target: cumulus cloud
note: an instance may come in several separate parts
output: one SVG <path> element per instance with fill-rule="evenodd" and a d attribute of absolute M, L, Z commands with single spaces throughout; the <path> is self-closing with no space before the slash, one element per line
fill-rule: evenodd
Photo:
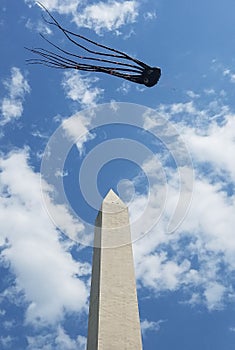
<path fill-rule="evenodd" d="M 180 285 L 180 281 L 184 278 L 185 273 L 189 271 L 190 267 L 190 262 L 185 259 L 181 263 L 169 259 L 166 254 L 162 253 L 153 253 L 144 256 L 144 261 L 142 265 L 141 264 L 137 266 L 137 276 L 140 277 L 141 275 L 141 282 L 143 286 L 154 289 L 158 291 L 164 291 L 168 290 L 173 291 L 178 289 Z"/>
<path fill-rule="evenodd" d="M 111 31 L 116 30 L 122 26 L 126 24 L 135 22 L 138 15 L 138 5 L 137 1 L 132 0 L 128 1 L 117 1 L 114 0 L 106 2 L 99 2 L 95 4 L 89 5 L 80 13 L 82 14 L 78 13 L 74 16 L 74 20 L 77 25 L 87 27 L 94 30 L 99 34 L 101 31 L 103 29 Z"/>
<path fill-rule="evenodd" d="M 187 141 L 190 145 L 190 148 L 195 160 L 198 162 L 211 164 L 217 174 L 222 174 L 226 171 L 226 175 L 231 177 L 234 182 L 235 180 L 235 160 L 233 155 L 235 154 L 235 144 L 234 140 L 235 136 L 235 115 L 226 115 L 222 125 L 220 125 L 215 121 L 211 123 L 208 128 L 202 130 L 202 134 L 198 132 L 195 128 L 191 127 L 184 128 L 182 131 L 183 135 Z"/>
<path fill-rule="evenodd" d="M 64 1 L 60 0 L 42 0 L 41 3 L 50 11 L 55 11 L 61 14 L 67 14 L 71 15 L 72 20 L 80 27 L 86 27 L 95 30 L 99 35 L 102 30 L 108 30 L 110 31 L 117 30 L 124 25 L 135 22 L 138 15 L 138 3 L 136 0 L 118 1 L 114 0 L 110 0 L 106 2 L 101 1 L 90 5 L 84 6 L 84 2 L 79 0 L 68 0 Z M 25 0 L 26 4 L 30 6 L 36 3 L 36 0 Z"/>
<path fill-rule="evenodd" d="M 207 305 L 209 310 L 212 310 L 220 308 L 222 305 L 224 294 L 226 290 L 226 288 L 222 285 L 218 283 L 214 282 L 213 283 L 209 283 L 204 293 L 204 294 L 206 298 Z"/>
<path fill-rule="evenodd" d="M 53 324 L 62 319 L 65 312 L 81 312 L 86 306 L 88 294 L 87 286 L 78 276 L 90 273 L 87 265 L 73 260 L 71 255 L 60 241 L 60 237 L 55 227 L 48 216 L 42 204 L 40 181 L 40 176 L 28 164 L 28 155 L 26 150 L 20 150 L 1 158 L 1 187 L 0 216 L 2 240 L 9 242 L 3 248 L 1 256 L 2 261 L 8 263 L 15 276 L 15 288 L 6 289 L 4 293 L 5 297 L 10 297 L 12 303 L 16 301 L 16 295 L 23 295 L 22 301 L 26 302 L 26 322 L 40 324 L 48 323 Z M 62 210 L 60 214 L 64 219 L 68 229 L 75 229 L 70 227 L 76 224 L 68 219 Z M 81 230 L 79 223 L 76 230 Z"/>
<path fill-rule="evenodd" d="M 8 94 L 1 100 L 0 105 L 0 109 L 2 116 L 0 123 L 2 126 L 9 122 L 22 116 L 23 110 L 23 105 L 24 99 L 26 94 L 30 92 L 30 88 L 28 83 L 26 79 L 21 72 L 19 68 L 13 67 L 11 70 L 11 77 L 3 81 L 3 84 Z"/>
<path fill-rule="evenodd" d="M 182 225 L 173 234 L 169 235 L 165 234 L 167 226 L 167 217 L 172 209 L 171 207 L 166 208 L 166 212 L 161 218 L 155 228 L 150 231 L 146 236 L 134 244 L 134 252 L 136 267 L 136 273 L 139 286 L 143 286 L 153 291 L 158 294 L 166 291 L 173 291 L 181 289 L 186 293 L 185 297 L 191 305 L 195 305 L 200 303 L 205 305 L 209 310 L 220 309 L 228 299 L 228 295 L 233 291 L 232 280 L 223 277 L 230 274 L 235 268 L 235 250 L 233 234 L 234 221 L 235 201 L 228 201 L 224 193 L 204 179 L 196 179 L 194 186 L 194 196 L 188 213 Z M 148 221 L 152 220 L 151 213 L 156 213 L 156 207 L 152 202 L 152 211 L 149 211 L 150 217 L 146 216 L 144 221 Z M 170 196 L 173 202 L 177 195 L 177 190 L 170 188 Z M 155 195 L 156 203 L 159 198 L 160 193 L 159 188 Z M 197 266 L 194 265 L 194 259 L 197 259 Z M 141 204 L 137 210 L 142 211 Z"/>
<path fill-rule="evenodd" d="M 152 290 L 157 294 L 168 290 L 172 291 L 180 289 L 185 293 L 185 300 L 192 305 L 203 304 L 210 310 L 221 309 L 235 292 L 233 283 L 232 274 L 235 269 L 235 245 L 233 229 L 235 225 L 235 195 L 233 190 L 235 165 L 233 154 L 235 153 L 235 130 L 234 125 L 235 117 L 224 105 L 221 113 L 222 121 L 218 122 L 215 118 L 211 123 L 209 118 L 215 114 L 214 103 L 209 104 L 206 109 L 201 109 L 193 102 L 189 102 L 159 107 L 167 119 L 174 124 L 176 119 L 178 128 L 183 136 L 192 155 L 195 169 L 195 177 L 193 187 L 193 195 L 188 212 L 179 228 L 171 235 L 166 234 L 168 221 L 175 206 L 178 190 L 177 185 L 177 173 L 166 163 L 161 163 L 167 175 L 168 201 L 156 226 L 145 237 L 134 244 L 134 251 L 138 284 Z M 152 183 L 151 191 L 152 199 L 144 194 L 136 196 L 135 203 L 132 207 L 131 215 L 136 216 L 142 213 L 147 201 L 150 208 L 145 218 L 145 223 L 150 222 L 154 214 L 158 217 L 158 203 L 164 193 L 162 189 L 163 185 L 159 178 L 159 163 L 153 158 L 146 162 L 144 169 L 151 169 L 150 176 Z M 150 130 L 160 125 L 158 119 L 151 118 L 151 124 L 146 115 L 146 124 Z M 175 118 L 178 114 L 182 117 L 180 122 Z M 194 120 L 193 125 L 189 121 L 189 117 Z M 184 192 L 188 190 L 188 186 L 185 186 Z M 206 122 L 202 121 L 202 115 Z"/>

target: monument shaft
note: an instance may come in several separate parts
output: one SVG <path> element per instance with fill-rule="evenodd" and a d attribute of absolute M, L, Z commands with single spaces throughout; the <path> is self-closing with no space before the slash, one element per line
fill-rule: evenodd
<path fill-rule="evenodd" d="M 132 248 L 128 209 L 116 194 L 111 190 L 103 201 L 101 209 L 97 217 L 94 243 L 92 276 L 90 302 L 88 332 L 87 350 L 141 350 L 142 346 L 139 315 L 134 269 Z"/>

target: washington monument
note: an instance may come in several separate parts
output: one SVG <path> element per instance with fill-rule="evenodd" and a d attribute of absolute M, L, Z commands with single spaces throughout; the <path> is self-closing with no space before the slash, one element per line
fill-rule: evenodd
<path fill-rule="evenodd" d="M 93 259 L 89 314 L 87 348 L 87 350 L 142 350 L 142 345 L 141 334 L 134 268 L 128 208 L 111 189 L 104 199 L 97 217 L 95 227 Z"/>

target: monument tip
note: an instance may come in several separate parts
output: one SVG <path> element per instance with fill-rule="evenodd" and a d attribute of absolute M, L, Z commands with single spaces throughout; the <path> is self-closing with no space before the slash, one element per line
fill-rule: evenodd
<path fill-rule="evenodd" d="M 121 200 L 119 196 L 115 193 L 113 189 L 111 188 L 107 194 L 104 198 L 103 203 L 107 203 L 120 204 L 121 206 L 125 206 L 126 207 L 125 203 Z"/>

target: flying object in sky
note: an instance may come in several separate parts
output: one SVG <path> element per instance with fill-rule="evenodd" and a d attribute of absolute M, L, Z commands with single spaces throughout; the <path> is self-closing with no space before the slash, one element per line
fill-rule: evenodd
<path fill-rule="evenodd" d="M 100 72 L 108 74 L 150 87 L 156 85 L 160 78 L 161 74 L 161 69 L 158 67 L 151 67 L 139 60 L 130 56 L 123 52 L 98 43 L 82 35 L 77 34 L 62 27 L 59 23 L 45 7 L 41 3 L 37 3 L 46 11 L 49 17 L 49 20 L 43 17 L 47 24 L 56 26 L 60 30 L 61 30 L 68 40 L 75 45 L 89 54 L 88 56 L 79 55 L 65 50 L 47 39 L 40 33 L 41 37 L 57 50 L 57 53 L 41 48 L 37 48 L 27 49 L 41 58 L 28 59 L 27 62 L 31 64 L 41 64 L 50 67 L 62 69 L 73 69 L 92 72 Z M 88 63 L 90 61 L 97 62 L 97 65 Z M 87 47 L 86 43 L 94 47 L 94 49 Z M 97 47 L 102 49 L 102 51 L 96 50 Z M 77 61 L 78 58 L 81 62 Z"/>

